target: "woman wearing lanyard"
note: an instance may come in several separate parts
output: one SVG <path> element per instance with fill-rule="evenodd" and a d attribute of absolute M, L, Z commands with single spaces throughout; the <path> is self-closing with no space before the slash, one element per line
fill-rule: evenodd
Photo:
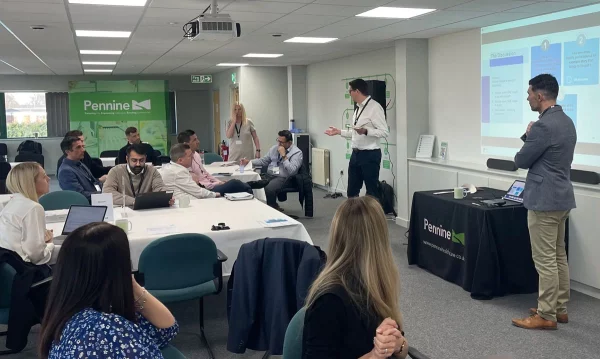
<path fill-rule="evenodd" d="M 253 123 L 250 119 L 246 118 L 246 113 L 243 104 L 237 104 L 233 106 L 232 114 L 232 118 L 227 126 L 226 135 L 230 142 L 230 151 L 228 161 L 239 161 L 243 158 L 261 158 L 260 147 L 260 143 Z M 256 148 L 255 152 L 252 142 L 253 141 Z"/>

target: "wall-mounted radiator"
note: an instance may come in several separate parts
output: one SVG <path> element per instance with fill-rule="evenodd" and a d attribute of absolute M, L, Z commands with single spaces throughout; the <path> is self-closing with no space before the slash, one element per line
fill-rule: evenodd
<path fill-rule="evenodd" d="M 330 154 L 329 150 L 325 149 L 317 148 L 312 148 L 312 177 L 313 183 L 319 185 L 323 186 L 327 186 L 330 184 L 327 182 L 330 178 Z"/>

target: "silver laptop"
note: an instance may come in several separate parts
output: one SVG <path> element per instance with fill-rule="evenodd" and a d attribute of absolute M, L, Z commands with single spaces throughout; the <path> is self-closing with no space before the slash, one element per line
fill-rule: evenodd
<path fill-rule="evenodd" d="M 70 208 L 65 221 L 61 235 L 54 238 L 53 240 L 54 244 L 61 245 L 67 235 L 74 231 L 78 228 L 93 222 L 103 222 L 107 208 L 106 206 L 94 206 L 72 205 Z"/>

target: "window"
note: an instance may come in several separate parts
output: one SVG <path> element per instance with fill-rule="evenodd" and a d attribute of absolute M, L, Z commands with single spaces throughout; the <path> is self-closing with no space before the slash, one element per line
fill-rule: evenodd
<path fill-rule="evenodd" d="M 7 138 L 19 138 L 28 137 L 35 138 L 48 136 L 46 101 L 46 95 L 42 92 L 14 92 L 4 94 L 6 117 L 6 122 Z"/>

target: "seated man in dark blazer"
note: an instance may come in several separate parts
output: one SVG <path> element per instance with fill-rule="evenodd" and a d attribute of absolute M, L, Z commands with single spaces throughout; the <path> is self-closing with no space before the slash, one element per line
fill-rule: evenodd
<path fill-rule="evenodd" d="M 58 176 L 59 184 L 62 190 L 68 190 L 80 193 L 86 197 L 91 202 L 91 194 L 102 192 L 102 184 L 93 175 L 88 167 L 80 161 L 83 159 L 85 150 L 82 141 L 77 137 L 65 137 L 61 143 L 61 150 L 67 155 L 59 169 Z"/>
<path fill-rule="evenodd" d="M 151 145 L 147 143 L 142 143 L 138 130 L 134 127 L 130 127 L 125 130 L 125 134 L 128 142 L 125 146 L 120 149 L 119 154 L 117 160 L 117 164 L 127 164 L 127 149 L 133 144 L 142 144 L 146 149 L 146 157 L 147 155 L 146 163 L 151 163 L 156 166 L 161 165 L 159 158 L 155 155 L 155 151 Z"/>
<path fill-rule="evenodd" d="M 105 167 L 93 161 L 91 156 L 85 150 L 84 156 L 81 162 L 87 166 L 92 173 L 94 177 L 98 179 L 102 184 L 106 180 L 106 176 L 111 168 L 109 167 Z M 71 130 L 65 134 L 65 138 L 68 137 L 78 137 L 82 142 L 85 149 L 85 139 L 81 130 Z M 59 159 L 57 165 L 57 169 L 56 173 L 58 174 L 60 168 L 63 161 L 66 157 L 64 153 Z"/>

